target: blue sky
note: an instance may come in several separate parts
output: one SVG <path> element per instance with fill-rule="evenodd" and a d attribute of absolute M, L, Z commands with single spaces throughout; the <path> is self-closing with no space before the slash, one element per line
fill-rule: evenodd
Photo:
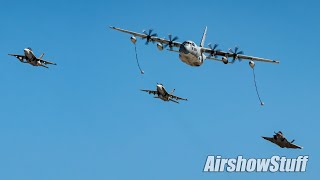
<path fill-rule="evenodd" d="M 319 1 L 281 1 L 258 2 L 246 1 L 196 1 L 192 2 L 180 1 L 41 1 L 3 1 L 0 7 L 1 36 L 0 53 L 1 102 L 0 107 L 0 179 L 12 180 L 73 179 L 191 179 L 281 179 L 314 179 L 319 176 L 319 129 L 319 70 L 320 62 L 317 57 L 319 37 Z M 140 63 L 146 74 L 141 75 L 135 63 L 134 47 L 129 39 L 130 35 L 108 29 L 109 25 L 140 32 L 144 29 L 154 28 L 160 37 L 165 37 L 170 33 L 179 36 L 179 41 L 192 40 L 199 44 L 205 26 L 209 26 L 206 43 L 218 43 L 223 50 L 237 45 L 249 55 L 281 60 L 281 64 L 256 63 L 257 81 L 265 107 L 259 106 L 254 87 L 252 73 L 247 61 L 230 65 L 207 60 L 202 67 L 191 67 L 181 62 L 176 53 L 158 51 L 155 45 L 146 45 L 138 38 L 137 47 Z M 265 158 L 275 155 L 294 157 L 301 155 L 310 155 L 306 173 L 203 173 L 202 169 L 207 155 L 221 155 L 226 158 L 241 155 L 247 157 Z M 7 53 L 22 54 L 24 48 L 30 46 L 37 56 L 46 52 L 44 59 L 58 63 L 48 69 L 22 64 Z M 190 100 L 181 104 L 167 103 L 153 98 L 138 89 L 154 89 L 157 82 L 164 84 L 168 90 L 176 88 L 175 94 Z M 260 136 L 268 136 L 280 129 L 288 139 L 296 139 L 296 143 L 305 148 L 301 150 L 282 149 L 263 140 Z"/>

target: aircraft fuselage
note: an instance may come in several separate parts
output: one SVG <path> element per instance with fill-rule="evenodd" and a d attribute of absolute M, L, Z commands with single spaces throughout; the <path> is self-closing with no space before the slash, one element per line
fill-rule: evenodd
<path fill-rule="evenodd" d="M 198 66 L 202 65 L 205 58 L 205 57 L 201 52 L 201 47 L 198 47 L 194 42 L 190 41 L 186 41 L 182 43 L 179 49 L 179 57 L 181 61 L 191 66 Z"/>
<path fill-rule="evenodd" d="M 164 85 L 158 84 L 157 86 L 158 98 L 159 98 L 165 101 L 169 101 L 169 95 L 163 86 Z"/>
<path fill-rule="evenodd" d="M 26 60 L 26 62 L 34 66 L 41 66 L 41 62 L 36 60 L 37 59 L 33 53 L 34 52 L 30 49 L 26 48 L 25 47 L 24 52 Z"/>

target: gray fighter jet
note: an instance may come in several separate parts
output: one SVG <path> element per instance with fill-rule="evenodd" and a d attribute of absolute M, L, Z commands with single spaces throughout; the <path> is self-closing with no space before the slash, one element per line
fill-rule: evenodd
<path fill-rule="evenodd" d="M 29 47 L 24 49 L 24 55 L 10 54 L 7 55 L 13 56 L 17 58 L 23 63 L 28 63 L 34 66 L 41 66 L 47 68 L 49 68 L 45 65 L 48 64 L 56 65 L 56 63 L 51 62 L 43 60 L 42 58 L 44 55 L 44 53 L 41 54 L 39 58 L 36 57 L 33 52 L 31 48 Z"/>
<path fill-rule="evenodd" d="M 263 137 L 263 136 L 261 137 L 269 141 L 278 145 L 279 147 L 284 148 L 285 148 L 302 149 L 303 147 L 293 144 L 293 142 L 296 140 L 293 140 L 290 142 L 285 138 L 281 131 L 280 131 L 277 133 L 273 132 L 276 134 L 272 136 L 274 137 Z"/>
<path fill-rule="evenodd" d="M 179 96 L 174 96 L 173 94 L 175 90 L 174 88 L 171 93 L 168 93 L 162 84 L 158 84 L 157 82 L 157 87 L 156 91 L 150 90 L 142 90 L 140 91 L 148 92 L 150 94 L 157 95 L 153 98 L 159 98 L 164 101 L 171 101 L 179 104 L 179 102 L 177 101 L 176 100 L 184 100 L 187 101 L 187 99 L 178 97 Z M 174 100 L 172 99 L 176 99 Z"/>

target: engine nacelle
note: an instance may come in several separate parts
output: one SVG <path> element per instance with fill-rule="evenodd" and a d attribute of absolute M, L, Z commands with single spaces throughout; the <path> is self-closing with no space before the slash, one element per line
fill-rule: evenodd
<path fill-rule="evenodd" d="M 255 64 L 254 61 L 250 61 L 249 64 L 250 67 L 253 68 L 254 68 Z"/>
<path fill-rule="evenodd" d="M 131 36 L 130 41 L 131 39 L 131 42 L 135 44 L 137 40 L 135 36 Z"/>
<path fill-rule="evenodd" d="M 162 51 L 164 47 L 163 46 L 161 43 L 157 43 L 157 48 L 161 51 Z"/>
<path fill-rule="evenodd" d="M 228 64 L 228 58 L 226 57 L 222 57 L 222 60 L 224 64 Z"/>

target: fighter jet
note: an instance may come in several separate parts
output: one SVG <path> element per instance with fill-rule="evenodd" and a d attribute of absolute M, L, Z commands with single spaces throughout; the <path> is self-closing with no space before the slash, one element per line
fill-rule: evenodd
<path fill-rule="evenodd" d="M 159 98 L 164 101 L 171 101 L 179 104 L 179 102 L 177 101 L 176 100 L 184 100 L 187 101 L 187 99 L 178 97 L 179 96 L 174 96 L 173 94 L 175 90 L 174 88 L 169 94 L 166 90 L 162 84 L 158 84 L 157 82 L 156 91 L 148 90 L 140 90 L 142 91 L 147 92 L 150 94 L 158 95 L 153 98 Z M 176 99 L 174 100 L 172 99 Z"/>
<path fill-rule="evenodd" d="M 296 140 L 293 140 L 290 142 L 285 138 L 281 131 L 277 132 L 279 133 L 273 132 L 276 134 L 272 136 L 274 137 L 263 137 L 263 136 L 261 137 L 267 140 L 278 145 L 279 147 L 284 148 L 285 148 L 302 149 L 303 147 L 293 144 L 293 142 Z"/>
<path fill-rule="evenodd" d="M 17 58 L 23 63 L 28 63 L 34 66 L 41 66 L 47 68 L 49 68 L 45 65 L 48 64 L 56 65 L 56 63 L 51 62 L 43 60 L 42 58 L 44 55 L 44 53 L 42 53 L 38 59 L 33 53 L 32 49 L 29 47 L 24 49 L 24 55 L 9 54 L 7 55 L 13 56 Z"/>

